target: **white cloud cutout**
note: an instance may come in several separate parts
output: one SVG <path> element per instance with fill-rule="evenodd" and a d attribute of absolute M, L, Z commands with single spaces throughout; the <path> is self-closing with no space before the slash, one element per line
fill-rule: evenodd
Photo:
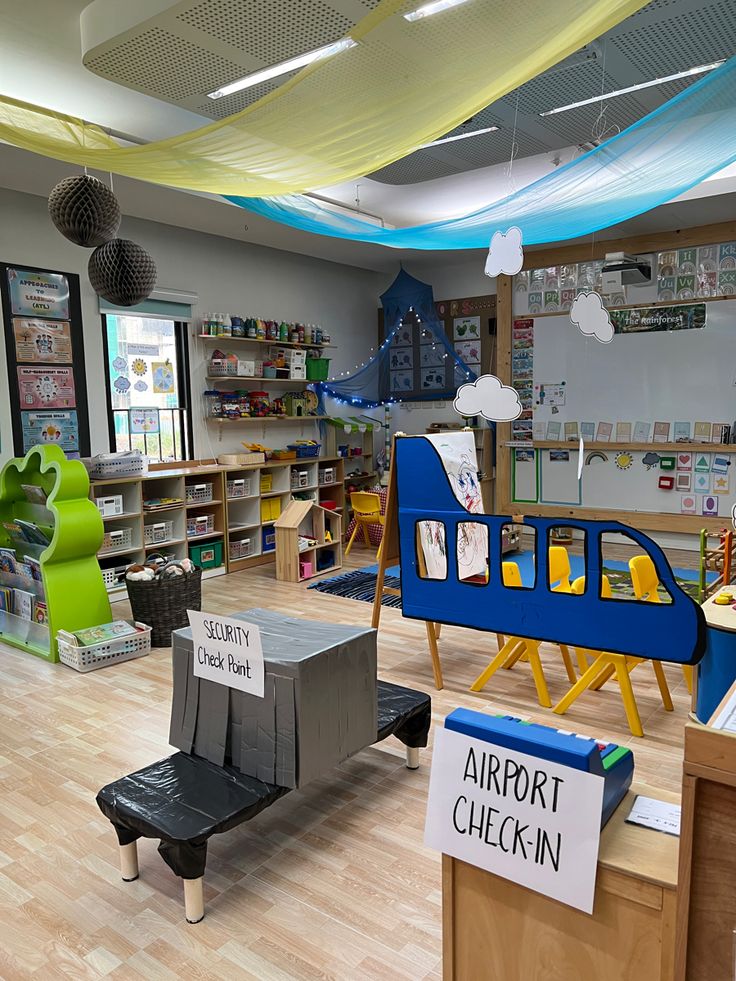
<path fill-rule="evenodd" d="M 520 271 L 523 265 L 522 232 L 518 227 L 512 226 L 505 232 L 497 231 L 493 233 L 485 266 L 485 274 L 490 277 L 495 277 L 501 274 L 514 275 Z"/>
<path fill-rule="evenodd" d="M 595 337 L 600 343 L 610 343 L 614 335 L 614 327 L 608 311 L 604 306 L 601 295 L 594 291 L 578 293 L 572 304 L 570 311 L 570 321 L 577 326 L 584 335 Z"/>
<path fill-rule="evenodd" d="M 463 416 L 481 415 L 485 419 L 498 422 L 508 422 L 518 418 L 522 411 L 522 406 L 518 394 L 514 388 L 502 384 L 499 378 L 491 374 L 479 376 L 475 382 L 465 384 L 459 387 L 453 404 L 456 412 Z"/>

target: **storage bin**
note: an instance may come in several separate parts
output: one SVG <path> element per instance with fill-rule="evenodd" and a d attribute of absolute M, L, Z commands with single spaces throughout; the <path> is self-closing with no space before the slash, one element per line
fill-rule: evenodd
<path fill-rule="evenodd" d="M 187 516 L 187 537 L 209 534 L 215 531 L 214 522 L 214 515 L 209 515 Z"/>
<path fill-rule="evenodd" d="M 237 375 L 240 377 L 253 377 L 255 374 L 255 362 L 252 360 L 237 360 Z"/>
<path fill-rule="evenodd" d="M 143 623 L 135 621 L 135 626 L 141 628 L 138 633 L 114 640 L 87 646 L 79 646 L 66 642 L 61 633 L 57 638 L 59 661 L 80 672 L 88 672 L 115 663 L 119 663 L 150 654 L 152 628 Z"/>
<path fill-rule="evenodd" d="M 221 566 L 223 561 L 223 543 L 219 540 L 202 544 L 191 544 L 189 547 L 189 557 L 196 565 L 203 569 L 216 568 Z"/>
<path fill-rule="evenodd" d="M 306 375 L 308 380 L 313 381 L 327 381 L 329 370 L 330 359 L 326 358 L 311 358 L 306 360 Z"/>
<path fill-rule="evenodd" d="M 147 470 L 147 460 L 140 452 L 128 451 L 123 453 L 107 454 L 101 454 L 96 457 L 81 459 L 91 478 L 111 478 L 127 476 L 136 476 L 144 474 Z"/>
<path fill-rule="evenodd" d="M 252 492 L 251 488 L 253 479 L 249 478 L 237 478 L 227 480 L 227 497 L 230 499 L 237 499 L 251 496 Z"/>
<path fill-rule="evenodd" d="M 319 471 L 319 485 L 325 485 L 334 484 L 336 480 L 336 473 L 335 468 L 324 468 Z"/>
<path fill-rule="evenodd" d="M 101 569 L 103 581 L 108 591 L 110 591 L 123 585 L 124 575 L 125 577 L 126 565 L 111 568 Z"/>
<path fill-rule="evenodd" d="M 239 362 L 229 359 L 211 359 L 208 365 L 207 375 L 215 377 L 228 376 L 236 376 Z"/>
<path fill-rule="evenodd" d="M 251 538 L 246 538 L 239 540 L 230 542 L 229 547 L 229 556 L 231 560 L 235 560 L 247 557 L 253 554 L 254 548 L 254 544 Z"/>
<path fill-rule="evenodd" d="M 289 377 L 293 380 L 306 380 L 306 369 L 304 364 L 295 364 L 290 366 L 289 373 Z"/>
<path fill-rule="evenodd" d="M 171 645 L 171 631 L 189 626 L 187 610 L 201 611 L 201 567 L 188 574 L 173 578 L 144 581 L 125 580 L 134 621 L 152 623 L 151 646 L 156 647 L 163 647 Z"/>
<path fill-rule="evenodd" d="M 281 515 L 281 499 L 277 497 L 263 499 L 261 501 L 261 521 L 265 522 L 275 520 Z"/>
<path fill-rule="evenodd" d="M 170 520 L 158 522 L 144 525 L 144 545 L 160 543 L 172 540 L 174 537 L 174 522 Z"/>
<path fill-rule="evenodd" d="M 260 481 L 260 489 L 261 493 L 268 493 L 272 491 L 273 485 L 273 476 L 270 472 L 261 474 Z"/>
<path fill-rule="evenodd" d="M 309 472 L 305 470 L 292 470 L 291 475 L 291 488 L 294 489 L 306 488 L 309 484 Z"/>
<path fill-rule="evenodd" d="M 262 529 L 262 549 L 263 553 L 275 550 L 276 544 L 276 536 L 275 529 L 271 526 Z"/>
<path fill-rule="evenodd" d="M 300 578 L 304 579 L 309 578 L 313 575 L 313 562 L 306 560 L 299 560 L 299 570 Z"/>
<path fill-rule="evenodd" d="M 131 527 L 124 527 L 106 530 L 103 539 L 102 545 L 99 554 L 110 552 L 132 547 L 133 531 Z"/>
<path fill-rule="evenodd" d="M 313 458 L 318 457 L 321 447 L 321 443 L 316 443 L 314 444 L 287 444 L 287 448 L 296 452 L 297 458 Z"/>
<path fill-rule="evenodd" d="M 124 514 L 123 496 L 121 493 L 104 497 L 96 497 L 95 502 L 97 507 L 102 517 L 112 517 Z"/>
<path fill-rule="evenodd" d="M 185 489 L 186 501 L 189 503 L 197 502 L 206 503 L 213 499 L 213 482 L 204 482 L 196 484 L 187 484 Z"/>

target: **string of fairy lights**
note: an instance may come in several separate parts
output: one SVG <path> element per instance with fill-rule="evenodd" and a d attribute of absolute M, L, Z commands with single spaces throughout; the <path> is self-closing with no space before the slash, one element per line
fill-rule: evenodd
<path fill-rule="evenodd" d="M 451 347 L 449 341 L 435 332 L 430 325 L 423 326 L 423 321 L 411 306 L 386 336 L 377 350 L 371 346 L 368 358 L 352 368 L 339 373 L 331 382 L 319 382 L 314 387 L 320 398 L 327 396 L 338 404 L 349 405 L 365 408 L 374 408 L 399 403 L 432 400 L 437 398 L 437 392 L 428 391 L 424 398 L 415 394 L 403 398 L 392 393 L 386 399 L 372 399 L 357 395 L 346 395 L 339 392 L 339 379 L 354 382 L 362 372 L 372 367 L 376 361 L 392 346 L 394 339 L 402 329 L 420 327 L 423 333 L 422 339 L 429 334 L 431 338 L 431 343 L 423 347 L 430 347 L 433 353 L 438 354 L 438 346 L 444 349 L 441 355 L 443 364 L 450 357 L 454 363 L 454 368 L 462 373 L 464 380 L 474 380 L 476 376 Z M 414 313 L 416 318 L 415 322 L 408 324 L 404 322 L 409 313 Z"/>

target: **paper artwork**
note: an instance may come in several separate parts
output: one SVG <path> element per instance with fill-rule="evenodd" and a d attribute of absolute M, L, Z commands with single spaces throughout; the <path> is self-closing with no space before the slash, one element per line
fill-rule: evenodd
<path fill-rule="evenodd" d="M 480 338 L 480 316 L 468 317 L 454 318 L 453 323 L 453 336 L 455 340 L 468 340 Z"/>
<path fill-rule="evenodd" d="M 678 491 L 692 491 L 692 473 L 688 471 L 686 472 L 678 472 L 676 475 L 676 487 Z"/>
<path fill-rule="evenodd" d="M 523 263 L 522 232 L 520 228 L 512 226 L 506 232 L 496 231 L 492 237 L 484 269 L 485 275 L 492 278 L 502 274 L 515 276 L 521 270 Z"/>
<path fill-rule="evenodd" d="M 677 454 L 676 463 L 676 469 L 679 471 L 691 471 L 693 466 L 693 454 L 688 452 L 682 452 Z"/>
<path fill-rule="evenodd" d="M 610 442 L 613 431 L 613 424 L 608 422 L 599 422 L 598 424 L 596 436 L 596 441 L 601 442 Z"/>
<path fill-rule="evenodd" d="M 605 308 L 600 294 L 596 292 L 582 292 L 575 298 L 570 310 L 570 321 L 577 326 L 584 335 L 593 337 L 601 343 L 609 343 L 613 340 L 614 332 L 614 327 L 609 314 Z"/>
<path fill-rule="evenodd" d="M 716 496 L 708 495 L 703 498 L 702 507 L 702 516 L 718 516 L 719 510 L 719 498 Z"/>
<path fill-rule="evenodd" d="M 686 494 L 681 497 L 681 505 L 680 509 L 682 514 L 697 514 L 697 497 L 691 494 Z"/>
<path fill-rule="evenodd" d="M 504 385 L 495 375 L 480 375 L 476 381 L 459 386 L 453 405 L 456 412 L 465 417 L 479 415 L 490 421 L 509 422 L 520 417 L 523 408 L 517 392 L 514 388 Z"/>
<path fill-rule="evenodd" d="M 709 494 L 711 490 L 711 477 L 710 473 L 694 473 L 693 490 L 699 493 Z"/>

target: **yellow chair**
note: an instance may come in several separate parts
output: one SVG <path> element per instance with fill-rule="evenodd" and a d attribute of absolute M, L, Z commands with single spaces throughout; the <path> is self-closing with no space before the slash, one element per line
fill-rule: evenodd
<path fill-rule="evenodd" d="M 350 501 L 355 521 L 355 526 L 345 551 L 346 558 L 358 533 L 362 529 L 366 545 L 370 548 L 372 544 L 370 540 L 369 527 L 377 525 L 383 526 L 385 520 L 381 512 L 380 496 L 374 493 L 355 491 L 350 494 Z M 378 549 L 377 558 L 380 557 L 383 541 Z"/>
<path fill-rule="evenodd" d="M 638 708 L 631 683 L 630 673 L 634 668 L 643 663 L 645 659 L 632 656 L 607 652 L 598 652 L 581 649 L 577 653 L 593 657 L 593 662 L 552 710 L 557 714 L 564 714 L 571 705 L 584 691 L 598 689 L 613 673 L 618 680 L 628 724 L 633 735 L 641 737 L 644 735 Z M 665 710 L 672 711 L 673 706 L 661 662 L 651 661 Z M 603 599 L 612 599 L 612 593 L 608 577 L 602 576 L 601 595 Z M 571 592 L 578 595 L 583 593 L 585 586 L 585 577 L 580 577 L 571 584 Z"/>
<path fill-rule="evenodd" d="M 653 561 L 649 555 L 641 555 L 632 558 L 629 562 L 630 571 L 635 597 L 639 600 L 656 603 L 662 603 L 658 590 L 660 584 Z M 689 665 L 681 665 L 688 692 L 692 694 L 693 676 L 693 668 Z"/>
<path fill-rule="evenodd" d="M 551 701 L 538 649 L 540 643 L 517 637 L 511 637 L 500 645 L 499 651 L 470 687 L 471 691 L 480 691 L 500 667 L 509 667 L 523 656 L 529 660 L 540 706 L 551 708 Z M 522 588 L 522 581 L 518 564 L 512 561 L 503 561 L 502 566 L 503 585 L 513 588 Z"/>

